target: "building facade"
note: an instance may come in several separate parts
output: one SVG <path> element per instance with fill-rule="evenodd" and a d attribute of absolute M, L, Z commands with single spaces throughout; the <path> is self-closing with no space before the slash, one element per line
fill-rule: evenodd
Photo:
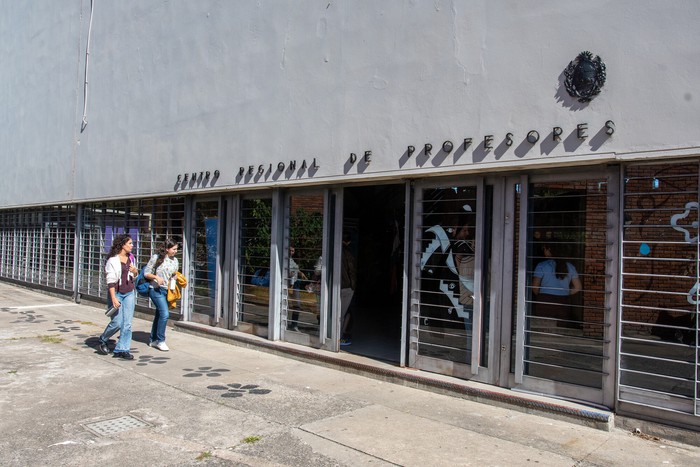
<path fill-rule="evenodd" d="M 182 242 L 180 261 L 190 284 L 178 310 L 182 320 L 338 352 L 342 350 L 406 366 L 508 388 L 575 400 L 628 415 L 696 429 L 700 427 L 700 361 L 698 337 L 700 105 L 694 91 L 700 77 L 696 2 L 540 2 L 534 7 L 514 1 L 428 1 L 114 2 L 62 1 L 4 2 L 0 31 L 3 54 L 1 152 L 6 175 L 0 190 L 0 278 L 80 298 L 103 299 L 105 292 L 103 264 L 114 234 L 129 232 L 135 240 L 138 263 L 143 264 L 167 235 Z"/>

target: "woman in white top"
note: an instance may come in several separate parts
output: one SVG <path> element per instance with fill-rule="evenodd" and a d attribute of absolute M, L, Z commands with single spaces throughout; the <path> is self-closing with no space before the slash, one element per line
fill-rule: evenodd
<path fill-rule="evenodd" d="M 165 342 L 165 334 L 167 322 L 169 315 L 169 308 L 167 300 L 168 287 L 174 287 L 174 276 L 179 268 L 179 261 L 175 256 L 178 251 L 178 243 L 168 237 L 160 247 L 157 254 L 154 254 L 149 261 L 144 271 L 144 278 L 151 281 L 152 285 L 149 291 L 149 296 L 156 309 L 151 331 L 150 336 L 149 346 L 154 347 L 162 351 L 168 351 L 169 349 Z"/>
<path fill-rule="evenodd" d="M 113 316 L 99 339 L 98 352 L 104 355 L 109 353 L 108 340 L 119 329 L 120 335 L 114 351 L 114 357 L 129 360 L 134 358 L 130 353 L 130 349 L 132 333 L 132 323 L 135 303 L 134 288 L 134 278 L 138 270 L 131 260 L 132 256 L 133 242 L 131 237 L 127 234 L 120 234 L 114 240 L 105 267 L 106 279 L 109 295 L 108 304 L 118 310 Z"/>

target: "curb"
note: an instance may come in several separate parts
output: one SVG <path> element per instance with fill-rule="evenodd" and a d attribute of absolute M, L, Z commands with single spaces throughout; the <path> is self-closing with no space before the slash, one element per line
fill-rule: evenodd
<path fill-rule="evenodd" d="M 191 334 L 214 339 L 222 342 L 267 352 L 280 356 L 397 384 L 469 400 L 563 420 L 605 431 L 611 431 L 614 427 L 614 414 L 610 412 L 560 400 L 550 399 L 539 395 L 523 393 L 516 393 L 510 390 L 498 388 L 488 389 L 478 387 L 479 383 L 475 383 L 450 377 L 440 378 L 429 373 L 418 370 L 386 366 L 387 364 L 370 360 L 361 362 L 342 357 L 346 354 L 321 353 L 317 350 L 279 341 L 271 341 L 255 336 L 191 322 L 174 322 L 174 326 L 176 330 Z"/>

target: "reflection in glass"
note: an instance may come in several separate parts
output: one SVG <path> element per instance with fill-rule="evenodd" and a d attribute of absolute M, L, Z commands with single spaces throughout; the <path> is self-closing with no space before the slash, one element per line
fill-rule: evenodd
<path fill-rule="evenodd" d="M 207 315 L 211 318 L 215 317 L 217 254 L 219 213 L 219 201 L 203 201 L 196 203 L 195 214 L 194 239 L 194 275 L 193 288 L 193 302 L 192 309 L 193 313 Z"/>
<path fill-rule="evenodd" d="M 605 334 L 607 322 L 605 283 L 607 236 L 608 194 L 605 179 L 531 184 L 529 191 L 529 211 L 527 267 L 528 281 L 525 332 L 525 357 L 524 374 L 594 388 L 602 388 L 603 375 Z"/>
<path fill-rule="evenodd" d="M 475 289 L 474 285 L 476 212 L 476 186 L 425 189 L 423 193 L 423 213 L 420 243 L 420 303 L 419 340 L 418 354 L 467 364 L 471 364 L 471 344 Z"/>
<path fill-rule="evenodd" d="M 323 232 L 323 215 L 324 199 L 323 194 L 317 195 L 293 195 L 289 197 L 288 204 L 289 225 L 287 242 L 289 246 L 286 257 L 285 279 L 285 291 L 284 291 L 286 314 L 285 326 L 288 331 L 299 332 L 315 336 L 319 336 L 321 294 L 321 276 L 323 264 L 322 254 Z"/>
<path fill-rule="evenodd" d="M 262 333 L 263 329 L 253 329 L 241 325 L 246 323 L 266 327 L 269 321 L 270 287 L 270 258 L 272 206 L 271 199 L 243 199 L 241 203 L 240 216 L 239 268 L 238 275 L 238 301 L 237 320 L 239 329 L 256 333 Z"/>

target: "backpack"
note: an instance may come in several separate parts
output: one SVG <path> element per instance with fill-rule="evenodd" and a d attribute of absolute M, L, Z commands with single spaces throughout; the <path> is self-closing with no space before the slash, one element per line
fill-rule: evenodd
<path fill-rule="evenodd" d="M 269 269 L 259 269 L 254 272 L 254 274 L 251 278 L 250 283 L 254 285 L 269 287 L 270 283 L 270 273 Z"/>
<path fill-rule="evenodd" d="M 149 295 L 150 281 L 144 277 L 146 265 L 140 271 L 136 278 L 134 282 L 136 291 L 138 295 L 144 297 L 148 297 Z"/>

